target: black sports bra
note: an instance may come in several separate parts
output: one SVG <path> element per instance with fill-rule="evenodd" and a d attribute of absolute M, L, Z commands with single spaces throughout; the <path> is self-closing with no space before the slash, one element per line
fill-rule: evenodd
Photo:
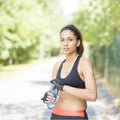
<path fill-rule="evenodd" d="M 71 71 L 67 76 L 68 77 L 62 78 L 61 78 L 60 74 L 61 76 L 61 71 L 63 63 L 67 60 L 65 60 L 63 61 L 60 66 L 57 73 L 57 77 L 56 78 L 60 80 L 61 80 L 61 81 L 63 85 L 67 85 L 78 88 L 85 88 L 85 83 L 84 82 L 79 75 L 77 69 L 80 58 L 80 56 L 78 56 L 75 62 Z"/>

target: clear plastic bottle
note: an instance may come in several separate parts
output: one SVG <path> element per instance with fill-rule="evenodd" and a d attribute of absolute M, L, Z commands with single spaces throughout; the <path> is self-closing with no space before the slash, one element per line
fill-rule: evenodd
<path fill-rule="evenodd" d="M 53 101 L 48 104 L 47 105 L 48 109 L 52 110 L 54 107 L 55 102 L 57 97 L 57 90 L 56 86 L 52 86 L 50 90 L 50 91 L 55 99 Z"/>

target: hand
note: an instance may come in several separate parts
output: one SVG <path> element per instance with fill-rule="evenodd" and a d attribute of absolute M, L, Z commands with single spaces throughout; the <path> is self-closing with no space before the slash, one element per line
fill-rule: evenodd
<path fill-rule="evenodd" d="M 49 81 L 56 86 L 58 90 L 63 90 L 63 85 L 59 79 L 52 79 L 54 80 Z"/>
<path fill-rule="evenodd" d="M 54 98 L 52 94 L 51 95 L 50 91 L 47 91 L 47 93 L 46 91 L 43 97 L 43 98 L 40 99 L 44 101 L 43 102 L 47 104 L 54 100 Z"/>

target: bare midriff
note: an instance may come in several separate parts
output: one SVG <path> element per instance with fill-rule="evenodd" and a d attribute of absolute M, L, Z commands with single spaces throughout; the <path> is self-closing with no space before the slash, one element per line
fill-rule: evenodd
<path fill-rule="evenodd" d="M 86 101 L 83 100 L 77 97 L 63 91 L 60 91 L 58 95 L 58 97 L 56 101 L 55 108 L 59 108 L 65 110 L 76 110 L 74 111 L 79 110 L 85 110 L 87 107 Z"/>

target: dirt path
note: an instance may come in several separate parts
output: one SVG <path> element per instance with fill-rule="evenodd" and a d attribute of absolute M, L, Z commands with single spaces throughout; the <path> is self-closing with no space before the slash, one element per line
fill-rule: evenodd
<path fill-rule="evenodd" d="M 0 83 L 0 120 L 49 120 L 50 114 L 51 111 L 48 110 L 45 104 L 44 105 L 40 99 L 43 95 L 45 91 L 49 90 L 49 80 L 51 77 L 51 73 L 54 63 L 58 60 L 56 59 L 53 60 L 51 60 L 44 62 L 41 64 L 36 65 L 31 69 L 26 70 L 28 71 L 19 72 L 21 73 L 16 76 L 11 77 L 1 82 Z M 96 102 L 88 102 L 88 108 L 87 110 L 90 120 L 119 120 L 120 118 L 120 109 L 116 108 L 114 105 L 114 100 L 106 90 L 101 84 L 98 80 L 97 82 L 98 90 L 98 98 Z"/>

